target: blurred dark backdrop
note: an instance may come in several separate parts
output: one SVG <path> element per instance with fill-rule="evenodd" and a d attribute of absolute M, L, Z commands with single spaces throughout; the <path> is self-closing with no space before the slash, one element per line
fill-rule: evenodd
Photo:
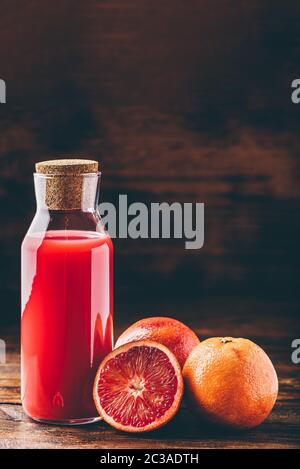
<path fill-rule="evenodd" d="M 299 283 L 300 188 L 299 135 L 300 107 L 291 103 L 291 80 L 300 77 L 300 38 L 299 25 L 300 3 L 296 1 L 262 0 L 241 1 L 231 0 L 84 0 L 41 1 L 37 0 L 0 0 L 0 77 L 7 82 L 7 104 L 0 106 L 0 270 L 1 322 L 15 322 L 19 316 L 20 245 L 34 213 L 34 200 L 32 174 L 35 162 L 43 159 L 80 156 L 99 159 L 103 173 L 102 200 L 115 201 L 120 193 L 127 193 L 131 201 L 205 202 L 205 246 L 199 251 L 185 251 L 182 241 L 154 240 L 116 241 L 116 301 L 121 305 L 126 302 L 135 315 L 139 298 L 150 304 L 154 299 L 166 304 L 171 297 L 187 303 L 196 298 L 235 296 L 251 298 L 298 299 Z"/>

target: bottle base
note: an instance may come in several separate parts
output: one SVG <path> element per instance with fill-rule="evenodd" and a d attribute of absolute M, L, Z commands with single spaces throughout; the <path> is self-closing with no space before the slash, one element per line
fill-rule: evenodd
<path fill-rule="evenodd" d="M 55 420 L 50 420 L 37 418 L 30 416 L 31 419 L 39 423 L 51 425 L 68 426 L 72 426 L 85 425 L 95 423 L 101 421 L 102 419 L 100 416 L 88 418 L 75 419 Z"/>

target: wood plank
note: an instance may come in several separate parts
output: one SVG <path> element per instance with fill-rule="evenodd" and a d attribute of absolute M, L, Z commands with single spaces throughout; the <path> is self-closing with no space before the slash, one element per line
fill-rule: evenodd
<path fill-rule="evenodd" d="M 0 367 L 0 448 L 101 448 L 105 449 L 116 448 L 141 448 L 146 450 L 150 448 L 186 448 L 190 449 L 213 448 L 300 448 L 300 379 L 297 366 L 291 362 L 290 353 L 291 340 L 298 329 L 299 321 L 294 313 L 297 309 L 297 302 L 267 302 L 263 299 L 250 300 L 215 298 L 189 303 L 188 308 L 184 302 L 171 305 L 172 309 L 169 314 L 182 320 L 182 312 L 185 311 L 185 322 L 194 328 L 201 338 L 218 335 L 226 335 L 229 331 L 233 335 L 249 337 L 263 347 L 274 362 L 279 378 L 280 391 L 275 408 L 265 423 L 253 430 L 241 433 L 222 430 L 203 423 L 190 412 L 186 403 L 173 421 L 164 428 L 150 434 L 133 436 L 118 432 L 102 423 L 81 427 L 63 427 L 42 425 L 34 422 L 24 414 L 20 401 L 20 383 L 18 339 L 14 329 L 1 332 L 7 341 L 8 355 L 6 365 Z M 131 316 L 127 308 L 131 306 L 122 304 L 122 311 L 116 317 L 116 337 L 127 326 L 128 322 L 141 317 L 141 311 L 145 310 L 145 302 L 139 299 L 136 303 L 136 313 Z M 148 311 L 157 312 L 157 301 L 147 304 Z M 167 302 L 160 305 L 163 314 L 171 304 Z M 242 310 L 247 314 L 241 315 Z"/>
<path fill-rule="evenodd" d="M 133 436 L 120 433 L 108 427 L 103 423 L 77 428 L 50 426 L 35 423 L 25 416 L 20 406 L 12 405 L 0 405 L 0 448 L 89 448 L 93 449 L 102 448 L 141 448 L 145 449 L 154 448 L 270 448 L 300 448 L 299 434 L 300 422 L 300 409 L 299 402 L 285 401 L 278 403 L 272 415 L 267 422 L 257 429 L 239 434 L 221 431 L 215 428 L 210 428 L 200 423 L 197 419 L 193 420 L 188 412 L 184 409 L 168 427 L 147 435 Z"/>
<path fill-rule="evenodd" d="M 0 229 L 0 295 L 4 304 L 17 311 L 19 280 L 19 246 L 34 213 L 32 173 L 35 162 L 42 158 L 92 155 L 102 163 L 104 199 L 114 201 L 118 192 L 127 192 L 133 201 L 200 201 L 206 203 L 206 240 L 200 257 L 188 257 L 181 244 L 168 246 L 158 241 L 128 246 L 125 242 L 117 253 L 117 261 L 124 269 L 123 281 L 140 290 L 150 276 L 159 294 L 167 273 L 174 291 L 182 289 L 187 297 L 205 293 L 224 294 L 222 288 L 231 293 L 255 291 L 257 285 L 270 296 L 272 288 L 290 297 L 298 293 L 299 263 L 295 259 L 299 229 L 297 214 L 300 208 L 298 110 L 290 101 L 289 77 L 283 87 L 281 78 L 286 76 L 286 64 L 297 64 L 295 51 L 299 49 L 296 20 L 300 5 L 294 6 L 292 16 L 278 0 L 269 8 L 259 2 L 218 1 L 217 9 L 210 0 L 192 1 L 188 6 L 181 0 L 154 2 L 142 0 L 121 0 L 73 2 L 61 0 L 57 6 L 49 3 L 46 7 L 36 0 L 14 2 L 2 0 L 0 23 L 1 77 L 8 82 L 9 106 L 0 107 L 0 209 L 6 221 Z M 189 289 L 184 283 L 187 271 L 195 281 Z M 281 48 L 269 48 L 275 38 L 281 38 Z M 15 314 L 4 321 L 15 322 Z"/>
<path fill-rule="evenodd" d="M 269 133 L 261 133 L 251 128 L 244 127 L 234 130 L 230 136 L 219 141 L 198 131 L 189 130 L 179 115 L 136 106 L 124 107 L 120 106 L 112 112 L 111 107 L 94 108 L 94 134 L 85 138 L 84 149 L 76 149 L 77 155 L 91 154 L 101 162 L 106 187 L 114 189 L 130 186 L 132 191 L 153 193 L 164 197 L 168 194 L 182 198 L 185 192 L 190 198 L 209 203 L 221 202 L 235 193 L 243 197 L 266 197 L 270 199 L 278 197 L 297 199 L 300 194 L 298 182 L 298 174 L 294 171 L 299 147 L 298 139 L 292 135 Z M 56 117 L 54 111 L 48 110 L 34 116 L 24 113 L 21 122 L 15 123 L 15 116 L 7 117 L 0 121 L 1 136 L 0 149 L 1 166 L 0 173 L 3 179 L 17 177 L 17 184 L 26 183 L 26 190 L 31 187 L 31 176 L 35 163 L 40 157 L 41 147 L 37 141 L 37 119 L 48 121 L 50 126 L 54 124 Z M 16 172 L 19 166 L 26 156 L 26 171 Z M 74 150 L 62 152 L 65 157 L 72 157 Z M 105 134 L 101 131 L 105 126 Z"/>

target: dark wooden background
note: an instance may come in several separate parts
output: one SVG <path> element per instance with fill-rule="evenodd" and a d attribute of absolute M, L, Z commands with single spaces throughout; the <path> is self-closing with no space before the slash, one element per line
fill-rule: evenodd
<path fill-rule="evenodd" d="M 103 173 L 102 200 L 115 201 L 120 193 L 127 193 L 130 201 L 196 201 L 205 203 L 205 246 L 199 251 L 185 251 L 182 241 L 154 240 L 116 241 L 116 301 L 131 305 L 132 317 L 142 312 L 137 310 L 140 297 L 146 305 L 161 300 L 161 310 L 143 312 L 149 314 L 171 314 L 167 305 L 177 297 L 187 306 L 190 299 L 233 296 L 246 298 L 297 299 L 299 287 L 300 193 L 299 133 L 300 107 L 291 103 L 291 81 L 300 76 L 299 2 L 272 0 L 237 1 L 233 0 L 98 0 L 73 1 L 0 0 L 0 77 L 7 82 L 7 104 L 0 106 L 0 268 L 1 323 L 18 322 L 19 310 L 19 259 L 20 243 L 33 216 L 34 204 L 32 174 L 35 161 L 55 157 L 87 156 L 100 160 Z M 241 309 L 240 314 L 251 314 L 251 302 L 246 310 Z"/>

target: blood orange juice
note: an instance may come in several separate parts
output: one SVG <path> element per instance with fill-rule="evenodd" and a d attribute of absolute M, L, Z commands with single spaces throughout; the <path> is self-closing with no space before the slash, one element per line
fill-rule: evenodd
<path fill-rule="evenodd" d="M 21 345 L 21 386 L 22 402 L 25 412 L 34 419 L 48 423 L 73 424 L 89 423 L 99 419 L 93 400 L 93 383 L 97 369 L 102 359 L 112 350 L 113 340 L 113 247 L 110 237 L 105 231 L 97 207 L 100 177 L 97 161 L 89 160 L 68 159 L 64 160 L 51 160 L 37 163 L 34 179 L 37 208 L 36 213 L 22 244 L 21 267 L 22 287 Z"/>
<path fill-rule="evenodd" d="M 92 397 L 92 384 L 101 359 L 112 350 L 112 244 L 108 235 L 93 232 L 73 231 L 48 231 L 42 239 L 40 234 L 26 236 L 22 248 L 22 264 L 25 268 L 22 292 L 23 308 L 21 327 L 22 335 L 22 398 L 24 407 L 27 413 L 37 419 L 56 421 L 90 418 L 97 415 Z"/>

